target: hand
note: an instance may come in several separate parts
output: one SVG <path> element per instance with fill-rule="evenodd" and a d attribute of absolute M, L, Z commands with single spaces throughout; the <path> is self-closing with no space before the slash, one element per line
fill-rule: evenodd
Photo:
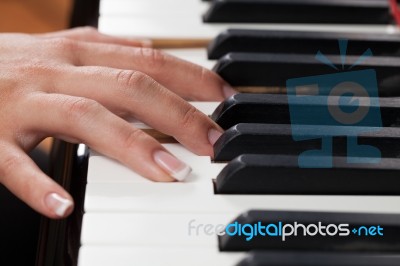
<path fill-rule="evenodd" d="M 73 208 L 73 200 L 67 192 L 42 172 L 26 154 L 46 137 L 51 136 L 75 143 L 84 143 L 96 150 L 123 163 L 140 174 L 154 181 L 171 181 L 184 179 L 190 171 L 190 167 L 181 162 L 162 147 L 156 140 L 132 126 L 120 117 L 133 116 L 160 131 L 174 137 L 189 149 L 199 155 L 213 155 L 212 146 L 221 134 L 222 130 L 214 122 L 187 103 L 182 97 L 195 100 L 221 100 L 233 91 L 222 79 L 210 71 L 152 49 L 139 47 L 149 45 L 145 42 L 127 40 L 103 35 L 92 29 L 85 28 L 44 35 L 0 34 L 0 181 L 13 193 L 37 211 L 51 218 L 60 218 L 69 215 Z"/>

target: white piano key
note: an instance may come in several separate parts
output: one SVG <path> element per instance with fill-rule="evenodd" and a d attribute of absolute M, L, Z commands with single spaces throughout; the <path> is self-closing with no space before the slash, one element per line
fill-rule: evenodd
<path fill-rule="evenodd" d="M 200 17 L 209 7 L 209 3 L 196 0 L 128 0 L 102 0 L 100 3 L 100 16 L 130 16 L 145 15 L 149 17 L 170 15 L 171 16 L 184 15 L 191 14 Z"/>
<path fill-rule="evenodd" d="M 217 102 L 188 102 L 192 105 L 197 109 L 208 116 L 211 115 L 218 106 L 221 103 Z M 136 128 L 143 129 L 151 129 L 151 127 L 140 121 L 135 118 L 131 117 L 132 118 L 127 119 L 127 121 L 133 124 Z M 183 59 L 190 61 L 192 57 L 184 57 L 187 56 L 185 53 L 175 53 L 176 56 L 180 56 Z M 201 50 L 199 49 L 193 49 L 196 50 Z M 196 57 L 196 59 L 200 59 L 198 58 Z"/>
<path fill-rule="evenodd" d="M 99 30 L 104 33 L 121 36 L 128 36 L 144 38 L 177 39 L 212 39 L 224 30 L 229 28 L 246 29 L 263 29 L 286 30 L 332 31 L 355 32 L 385 32 L 389 33 L 398 32 L 398 28 L 394 26 L 370 25 L 317 25 L 295 24 L 231 24 L 227 23 L 209 24 L 203 23 L 200 17 L 191 15 L 175 17 L 169 13 L 168 15 L 151 17 L 145 16 L 100 16 L 99 21 Z"/>
<path fill-rule="evenodd" d="M 89 165 L 87 179 L 87 183 L 149 183 L 153 184 L 153 182 L 144 178 L 127 167 L 116 161 L 107 157 L 102 156 L 95 152 L 91 152 L 91 155 L 89 159 Z M 192 167 L 192 172 L 185 182 L 191 182 L 195 180 L 202 181 L 209 181 L 203 176 L 209 176 L 216 177 L 225 165 L 223 164 L 212 164 L 210 158 L 205 156 L 198 156 L 189 151 L 180 144 L 163 144 L 164 147 L 177 157 Z"/>
<path fill-rule="evenodd" d="M 202 48 L 199 48 L 195 49 L 166 49 L 162 50 L 174 56 L 187 61 L 191 62 L 195 64 L 200 65 L 208 69 L 212 69 L 216 62 L 215 60 L 208 60 L 207 57 L 207 53 L 206 49 Z"/>
<path fill-rule="evenodd" d="M 207 115 L 211 115 L 220 104 L 220 102 L 188 102 L 200 111 Z"/>
<path fill-rule="evenodd" d="M 100 155 L 96 152 L 91 151 L 89 159 L 88 168 L 87 180 L 88 184 L 92 183 L 101 182 L 119 182 L 123 183 L 134 182 L 152 182 L 145 178 L 144 178 L 127 167 L 116 161 L 110 158 Z"/>
<path fill-rule="evenodd" d="M 82 226 L 81 241 L 82 245 L 129 245 L 144 246 L 148 245 L 161 246 L 183 245 L 185 246 L 214 248 L 218 246 L 216 233 L 213 233 L 217 230 L 223 230 L 221 226 L 225 225 L 234 219 L 238 215 L 234 213 L 209 214 L 187 213 L 183 214 L 169 213 L 158 214 L 152 213 L 86 213 L 83 218 Z M 196 229 L 198 224 L 209 224 L 214 225 L 212 233 L 207 234 Z M 192 228 L 188 227 L 191 223 Z"/>
<path fill-rule="evenodd" d="M 189 102 L 190 104 L 203 113 L 209 116 L 213 113 L 215 109 L 219 106 L 220 102 Z M 142 129 L 151 129 L 151 127 L 140 121 L 133 117 L 126 120 L 131 123 L 136 127 Z M 189 55 L 184 53 L 176 52 L 178 53 L 173 53 L 173 55 L 183 57 L 182 59 L 186 59 L 184 57 Z M 197 51 L 197 53 L 199 49 L 192 49 Z M 169 51 L 167 48 L 166 51 Z M 174 50 L 174 49 L 170 49 L 170 50 Z M 178 49 L 176 49 L 176 50 L 180 50 Z M 191 58 L 186 58 L 189 59 Z"/>
<path fill-rule="evenodd" d="M 400 213 L 400 197 L 376 196 L 316 196 L 276 195 L 215 195 L 211 178 L 205 174 L 198 179 L 203 179 L 207 182 L 197 180 L 187 183 L 125 183 L 121 184 L 115 183 L 92 183 L 87 186 L 85 201 L 85 211 L 90 213 L 97 212 L 127 212 L 180 213 L 190 212 L 203 213 L 217 213 L 228 212 L 241 213 L 251 209 L 271 209 L 280 210 L 284 209 L 299 210 L 320 210 L 358 212 L 395 212 Z"/>
<path fill-rule="evenodd" d="M 222 213 L 204 214 L 193 212 L 186 213 L 115 213 L 88 213 L 84 214 L 82 225 L 81 241 L 82 245 L 107 245 L 160 246 L 183 245 L 190 247 L 207 247 L 212 248 L 218 246 L 217 239 L 217 233 L 223 231 L 223 228 L 237 217 L 241 213 L 230 213 L 226 212 Z M 358 209 L 351 212 L 358 212 L 361 210 Z M 382 213 L 381 210 L 376 213 Z"/>
<path fill-rule="evenodd" d="M 149 247 L 125 246 L 107 246 L 85 245 L 80 248 L 78 265 L 81 266 L 131 266 L 135 265 L 142 266 L 165 266 L 169 265 L 176 266 L 231 266 L 235 265 L 245 257 L 245 253 L 237 252 L 219 252 L 217 248 L 195 248 L 184 246 L 179 246 L 157 247 L 153 246 Z"/>

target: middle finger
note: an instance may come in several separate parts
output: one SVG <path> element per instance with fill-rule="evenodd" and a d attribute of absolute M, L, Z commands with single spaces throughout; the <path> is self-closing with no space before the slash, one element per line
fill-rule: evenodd
<path fill-rule="evenodd" d="M 77 65 L 90 66 L 105 66 L 115 68 L 137 70 L 147 74 L 172 91 L 185 98 L 196 100 L 220 101 L 234 93 L 233 89 L 215 73 L 202 67 L 167 54 L 159 50 L 148 48 L 139 48 L 115 45 L 92 43 L 79 42 L 75 47 L 79 60 Z"/>
<path fill-rule="evenodd" d="M 132 116 L 142 121 L 156 129 L 166 134 L 173 136 L 184 145 L 197 154 L 213 156 L 213 148 L 212 146 L 221 134 L 222 130 L 215 122 L 181 98 L 158 83 L 148 76 L 140 72 L 129 70 L 122 70 L 103 67 L 71 67 L 55 83 L 55 92 L 65 94 L 93 99 L 100 103 L 113 112 L 121 116 L 127 115 Z"/>

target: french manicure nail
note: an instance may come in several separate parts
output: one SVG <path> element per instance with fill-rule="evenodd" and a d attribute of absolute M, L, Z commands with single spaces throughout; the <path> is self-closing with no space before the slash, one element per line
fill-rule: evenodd
<path fill-rule="evenodd" d="M 179 181 L 183 181 L 190 173 L 192 171 L 191 167 L 186 164 L 167 152 L 166 152 L 162 150 L 157 150 L 159 151 L 154 152 L 154 159 L 157 164 L 166 171 L 174 178 Z"/>
<path fill-rule="evenodd" d="M 232 88 L 232 87 L 228 85 L 224 85 L 223 87 L 223 91 L 225 98 L 228 98 L 236 94 L 238 94 L 238 92 Z"/>
<path fill-rule="evenodd" d="M 73 202 L 71 200 L 61 197 L 59 194 L 55 193 L 51 193 L 46 196 L 45 201 L 46 205 L 58 216 L 63 218 L 67 211 L 67 210 L 73 206 Z"/>
<path fill-rule="evenodd" d="M 213 128 L 211 128 L 208 132 L 208 138 L 211 145 L 214 145 L 221 136 L 222 134 L 221 132 Z"/>

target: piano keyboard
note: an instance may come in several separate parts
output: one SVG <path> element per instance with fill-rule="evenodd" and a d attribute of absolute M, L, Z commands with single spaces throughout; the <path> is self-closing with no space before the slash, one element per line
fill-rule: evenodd
<path fill-rule="evenodd" d="M 239 113 L 247 110 L 247 117 L 222 113 L 218 103 L 191 103 L 217 121 L 226 129 L 241 123 L 239 132 L 250 131 L 235 138 L 244 141 L 235 143 L 227 141 L 228 130 L 215 146 L 216 153 L 226 151 L 225 156 L 216 156 L 215 162 L 208 157 L 196 156 L 177 143 L 162 144 L 180 159 L 192 167 L 192 174 L 182 183 L 153 183 L 124 166 L 94 151 L 90 152 L 78 266 L 127 265 L 150 266 L 173 265 L 253 266 L 257 265 L 302 266 L 356 266 L 389 266 L 400 265 L 400 182 L 397 177 L 400 167 L 397 145 L 400 134 L 395 126 L 399 122 L 396 115 L 397 100 L 389 98 L 381 102 L 385 131 L 380 138 L 373 138 L 378 144 L 383 143 L 386 156 L 379 164 L 371 167 L 346 165 L 343 154 L 335 154 L 335 169 L 298 169 L 295 164 L 294 143 L 287 141 L 280 147 L 275 144 L 277 156 L 264 143 L 273 145 L 274 137 L 288 129 L 288 118 L 265 112 L 265 104 L 285 103 L 279 95 L 260 95 L 261 107 L 254 102 L 245 107 L 240 104 L 230 109 Z M 241 5 L 247 1 L 222 0 L 213 2 L 196 0 L 100 0 L 99 31 L 114 35 L 147 38 L 155 40 L 211 40 L 226 30 L 234 28 L 239 37 L 252 39 L 252 33 L 244 30 L 264 31 L 270 37 L 275 34 L 295 38 L 305 38 L 306 43 L 318 36 L 326 38 L 322 47 L 318 41 L 314 44 L 317 50 L 329 46 L 328 39 L 335 40 L 338 35 L 352 37 L 359 47 L 375 47 L 385 56 L 397 56 L 398 28 L 390 23 L 390 17 L 384 12 L 387 1 L 379 0 L 330 1 L 343 6 L 370 2 L 376 15 L 371 23 L 355 14 L 343 22 L 334 17 L 318 23 L 304 20 L 300 14 L 287 23 L 278 17 L 268 23 L 253 21 L 243 13 L 239 23 L 226 23 L 234 19 L 225 14 L 220 18 L 222 22 L 216 23 L 213 11 L 218 13 L 218 5 L 224 5 L 221 12 L 229 11 L 231 3 Z M 226 225 L 234 220 L 246 222 L 268 221 L 271 216 L 279 220 L 313 222 L 321 221 L 384 226 L 390 234 L 384 238 L 358 239 L 352 236 L 343 240 L 332 238 L 325 240 L 320 237 L 313 243 L 313 237 L 301 238 L 288 244 L 267 239 L 246 242 L 238 238 L 205 233 L 205 226 Z M 211 69 L 225 60 L 235 59 L 236 55 L 223 58 L 225 51 L 241 53 L 247 61 L 254 50 L 247 48 L 233 49 L 222 42 L 220 55 L 213 55 L 204 48 L 190 49 L 166 49 L 168 53 Z M 248 76 L 244 81 L 235 79 L 246 76 L 246 65 L 238 64 L 238 71 L 225 75 L 221 69 L 220 74 L 236 86 L 279 87 L 283 84 L 273 84 L 274 76 L 257 83 L 252 69 L 248 69 Z M 258 52 L 267 59 L 280 48 L 290 63 L 296 55 L 288 55 L 294 46 L 275 45 L 270 51 L 261 38 Z M 254 135 L 264 133 L 254 146 L 243 146 Z M 284 81 L 297 71 L 281 69 Z M 394 73 L 399 70 L 395 58 L 389 72 Z M 232 99 L 239 101 L 253 96 L 239 95 Z M 250 1 L 260 8 L 264 8 L 261 1 Z M 278 11 L 283 1 L 273 1 Z M 147 126 L 135 121 L 136 126 L 149 130 Z M 253 154 L 234 159 L 245 151 Z M 377 67 L 388 62 L 378 58 Z M 370 34 L 372 43 L 362 44 Z M 299 48 L 297 55 L 310 53 Z M 316 125 L 305 125 L 311 132 Z M 191 225 L 201 225 L 194 232 Z M 325 10 L 323 4 L 315 10 Z M 358 49 L 351 54 L 360 56 Z M 276 133 L 272 137 L 271 124 Z M 303 1 L 292 0 L 297 5 Z M 203 19 L 213 21 L 205 24 Z M 254 116 L 257 110 L 259 120 Z M 384 139 L 389 138 L 390 146 Z M 231 117 L 239 117 L 234 122 Z"/>
<path fill-rule="evenodd" d="M 200 157 L 191 153 L 179 144 L 164 144 L 165 147 L 193 168 L 191 175 L 184 183 L 155 183 L 143 178 L 122 165 L 99 154 L 92 152 L 89 162 L 88 183 L 86 190 L 85 209 L 86 213 L 83 220 L 79 265 L 120 265 L 209 265 L 235 265 L 249 256 L 246 252 L 218 252 L 217 236 L 200 235 L 196 236 L 188 234 L 190 221 L 207 224 L 226 224 L 240 214 L 252 209 L 272 210 L 311 211 L 384 214 L 385 213 L 400 213 L 400 196 L 357 196 L 353 195 L 343 196 L 294 195 L 269 193 L 265 195 L 252 195 L 246 192 L 240 192 L 234 195 L 222 193 L 216 195 L 213 182 L 228 164 L 212 162 L 209 157 Z M 210 110 L 216 109 L 217 103 L 193 103 L 197 108 L 210 115 Z M 326 177 L 320 173 L 319 179 Z M 145 128 L 140 123 L 136 125 Z M 387 258 L 380 260 L 381 264 Z M 393 181 L 398 183 L 396 177 Z"/>

